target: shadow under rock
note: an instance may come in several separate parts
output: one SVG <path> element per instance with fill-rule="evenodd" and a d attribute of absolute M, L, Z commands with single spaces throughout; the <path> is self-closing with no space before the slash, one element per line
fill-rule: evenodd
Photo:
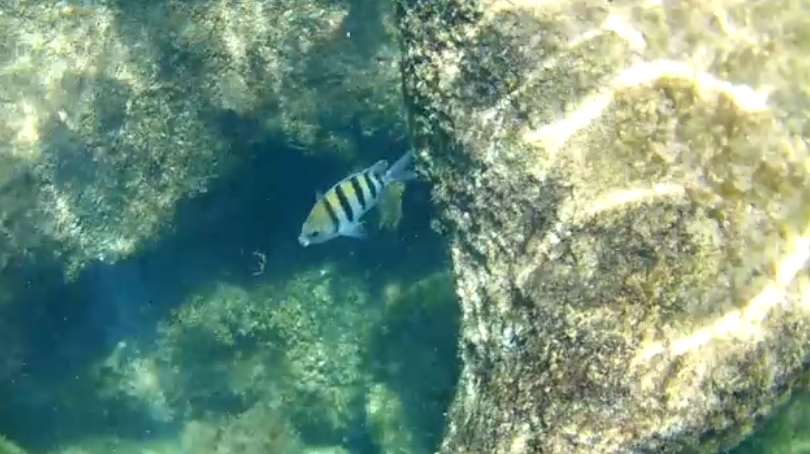
<path fill-rule="evenodd" d="M 183 301 L 186 294 L 201 283 L 217 279 L 251 279 L 256 263 L 250 252 L 255 249 L 295 257 L 297 230 L 313 199 L 307 180 L 311 169 L 318 167 L 296 150 L 287 149 L 271 140 L 247 145 L 238 137 L 250 124 L 242 119 L 218 120 L 233 150 L 242 150 L 241 163 L 229 175 L 211 182 L 206 193 L 180 203 L 174 220 L 162 235 L 129 258 L 113 264 L 92 264 L 86 267 L 73 282 L 65 282 L 60 267 L 36 263 L 19 270 L 19 281 L 32 283 L 16 297 L 25 303 L 18 304 L 13 319 L 24 334 L 24 368 L 0 389 L 0 395 L 6 396 L 0 418 L 0 431 L 32 448 L 46 448 L 56 441 L 76 436 L 112 432 L 120 436 L 136 436 L 157 431 L 161 426 L 138 416 L 137 412 L 116 408 L 90 394 L 84 396 L 80 406 L 73 395 L 82 387 L 74 383 L 86 374 L 88 366 L 105 357 L 120 340 L 147 342 L 153 340 L 155 323 Z M 287 272 L 294 273 L 296 260 L 290 260 Z M 321 168 L 330 167 L 328 160 Z"/>
<path fill-rule="evenodd" d="M 377 379 L 388 386 L 401 401 L 403 416 L 408 426 L 405 430 L 414 434 L 419 447 L 425 452 L 436 452 L 441 442 L 446 425 L 445 416 L 453 399 L 460 374 L 461 364 L 458 352 L 458 341 L 460 330 L 460 308 L 454 289 L 450 273 L 439 272 L 409 287 L 398 300 L 388 307 L 371 343 L 370 361 Z"/>
<path fill-rule="evenodd" d="M 330 158 L 310 158 L 271 139 L 259 140 L 251 120 L 225 113 L 212 121 L 231 142 L 232 152 L 241 154 L 239 165 L 226 176 L 211 182 L 206 192 L 179 204 L 173 221 L 163 233 L 133 256 L 112 265 L 97 264 L 87 267 L 72 284 L 53 280 L 47 287 L 37 286 L 38 310 L 22 311 L 18 320 L 28 334 L 24 374 L 0 392 L 9 396 L 0 419 L 1 430 L 32 449 L 46 448 L 81 436 L 109 434 L 127 438 L 140 438 L 171 427 L 121 403 L 100 400 L 92 383 L 73 383 L 85 375 L 88 367 L 106 356 L 122 340 L 147 346 L 154 338 L 155 324 L 185 300 L 185 296 L 200 284 L 214 280 L 229 280 L 249 284 L 257 279 L 283 279 L 296 273 L 299 267 L 334 259 L 359 272 L 394 266 L 408 267 L 445 251 L 440 239 L 428 229 L 429 206 L 406 196 L 405 217 L 398 232 L 383 232 L 361 242 L 341 238 L 334 244 L 302 250 L 296 239 L 301 223 L 312 204 L 317 186 L 343 177 L 347 169 Z M 267 255 L 267 260 L 285 264 L 260 277 L 255 277 L 257 249 Z M 424 186 L 415 185 L 414 197 L 427 196 Z M 32 267 L 34 275 L 42 271 Z"/>

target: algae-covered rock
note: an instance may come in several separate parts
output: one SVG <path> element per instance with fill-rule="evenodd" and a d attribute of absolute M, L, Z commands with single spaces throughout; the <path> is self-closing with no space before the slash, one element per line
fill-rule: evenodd
<path fill-rule="evenodd" d="M 376 319 L 374 301 L 356 278 L 332 267 L 306 270 L 284 282 L 265 282 L 249 288 L 223 283 L 213 283 L 200 289 L 158 327 L 158 335 L 153 348 L 120 347 L 79 381 L 98 388 L 96 408 L 124 407 L 135 414 L 147 415 L 151 421 L 180 423 L 223 414 L 242 414 L 259 405 L 274 409 L 309 443 L 317 445 L 337 445 L 363 418 L 363 400 L 371 374 L 365 363 L 365 351 Z"/>
<path fill-rule="evenodd" d="M 761 430 L 731 451 L 730 454 L 794 454 L 810 452 L 810 434 L 807 429 L 810 425 L 810 393 L 803 391 L 792 397 L 789 402 L 772 417 L 765 421 Z"/>
<path fill-rule="evenodd" d="M 397 280 L 387 284 L 384 290 L 386 303 L 369 347 L 376 382 L 366 394 L 366 426 L 382 452 L 433 453 L 441 441 L 444 428 L 445 413 L 450 404 L 458 379 L 460 364 L 455 347 L 459 332 L 459 308 L 450 272 L 444 271 L 431 274 L 417 281 Z"/>
<path fill-rule="evenodd" d="M 249 292 L 234 286 L 217 285 L 209 292 L 202 292 L 179 310 L 173 320 L 163 325 L 157 355 L 163 358 L 166 370 L 171 370 L 169 400 L 184 413 L 193 415 L 214 409 L 228 401 L 248 404 L 258 399 L 285 402 L 285 414 L 306 435 L 314 435 L 327 441 L 338 440 L 361 412 L 357 409 L 366 387 L 367 373 L 363 368 L 363 348 L 374 320 L 369 314 L 373 309 L 372 302 L 356 280 L 330 267 L 306 271 L 285 283 L 258 286 Z"/>
<path fill-rule="evenodd" d="M 403 43 L 405 88 L 421 167 L 434 186 L 433 196 L 442 213 L 437 226 L 449 235 L 463 317 L 461 345 L 464 367 L 441 453 L 552 453 L 713 451 L 736 444 L 806 374 L 810 296 L 810 166 L 808 146 L 810 91 L 807 84 L 810 18 L 802 1 L 724 3 L 452 0 L 402 2 L 398 13 Z"/>
<path fill-rule="evenodd" d="M 20 448 L 10 441 L 1 435 L 0 436 L 0 454 L 25 454 L 25 451 Z"/>
<path fill-rule="evenodd" d="M 246 147 L 272 139 L 278 143 L 267 152 L 286 145 L 310 154 L 323 149 L 348 159 L 369 137 L 397 139 L 405 134 L 391 9 L 386 2 L 350 8 L 345 2 L 258 0 L 239 2 L 45 2 L 5 1 L 0 20 L 0 228 L 0 270 L 25 259 L 64 267 L 72 276 L 94 259 L 112 263 L 134 253 L 144 243 L 169 229 L 178 202 L 208 190 L 212 178 L 227 176 L 231 170 L 251 156 Z M 369 159 L 387 152 L 374 149 Z M 1 291 L 0 301 L 11 298 Z"/>
<path fill-rule="evenodd" d="M 245 412 L 227 419 L 218 427 L 218 434 L 213 444 L 205 444 L 199 445 L 189 452 L 204 453 L 233 453 L 256 454 L 270 453 L 289 454 L 304 454 L 303 447 L 296 432 L 281 409 L 264 403 L 258 403 Z"/>
<path fill-rule="evenodd" d="M 99 4 L 83 7 L 15 1 L 5 3 L 0 21 L 3 36 L 0 57 L 0 182 L 2 205 L 4 263 L 22 257 L 59 262 L 72 274 L 81 269 L 89 260 L 115 261 L 130 254 L 165 225 L 179 199 L 203 191 L 210 177 L 222 170 L 225 142 L 206 124 L 207 102 L 189 85 L 179 78 L 166 78 L 161 72 L 163 54 L 145 37 L 128 34 L 134 31 L 120 26 L 119 10 Z"/>
<path fill-rule="evenodd" d="M 371 136 L 396 138 L 405 134 L 405 123 L 402 113 L 394 20 L 389 2 L 348 3 L 311 0 L 291 3 L 283 0 L 252 0 L 241 2 L 168 2 L 165 7 L 153 8 L 159 13 L 150 18 L 157 23 L 164 45 L 181 51 L 182 58 L 177 58 L 180 69 L 215 106 L 255 121 L 257 130 L 241 132 L 254 137 L 270 134 L 305 153 L 329 150 L 336 154 L 356 155 L 357 140 Z"/>
<path fill-rule="evenodd" d="M 176 442 L 169 439 L 163 439 L 141 440 L 129 438 L 121 438 L 102 435 L 83 440 L 78 444 L 63 448 L 59 448 L 47 451 L 48 454 L 100 454 L 105 453 L 128 454 L 176 454 L 184 451 L 179 450 Z M 203 454 L 205 451 L 198 451 L 199 454 Z"/>
<path fill-rule="evenodd" d="M 373 440 L 382 452 L 400 454 L 415 454 L 425 452 L 419 449 L 419 443 L 410 427 L 404 424 L 406 420 L 401 402 L 397 395 L 383 385 L 375 385 L 369 391 L 366 404 L 366 424 Z"/>

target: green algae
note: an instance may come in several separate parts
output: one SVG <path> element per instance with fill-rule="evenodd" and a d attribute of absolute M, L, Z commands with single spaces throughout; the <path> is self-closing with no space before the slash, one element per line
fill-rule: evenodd
<path fill-rule="evenodd" d="M 331 266 L 302 271 L 287 282 L 264 281 L 248 287 L 221 282 L 203 286 L 161 324 L 155 348 L 120 347 L 80 382 L 99 391 L 94 398 L 92 388 L 82 392 L 85 404 L 92 399 L 98 408 L 113 405 L 185 425 L 181 442 L 197 452 L 206 452 L 201 446 L 235 446 L 239 439 L 247 449 L 297 453 L 319 446 L 336 446 L 360 427 L 380 450 L 421 454 L 429 452 L 439 443 L 443 428 L 443 414 L 454 391 L 458 365 L 456 361 L 457 305 L 447 272 L 382 280 L 377 291 L 366 287 L 358 277 Z M 274 427 L 279 432 L 268 440 L 268 430 L 256 427 Z"/>
<path fill-rule="evenodd" d="M 20 448 L 10 441 L 5 438 L 0 434 L 0 454 L 25 454 L 25 451 Z"/>
<path fill-rule="evenodd" d="M 735 448 L 729 452 L 733 454 L 748 454 L 769 453 L 778 454 L 801 453 L 810 451 L 810 434 L 807 429 L 810 425 L 810 397 L 806 391 L 799 391 L 775 411 L 772 416 L 761 423 L 759 429 L 755 434 Z"/>
<path fill-rule="evenodd" d="M 566 2 L 551 3 L 453 1 L 401 3 L 404 84 L 419 160 L 432 184 L 442 230 L 450 237 L 457 291 L 461 299 L 463 372 L 441 453 L 576 452 L 642 450 L 659 452 L 714 451 L 732 447 L 801 380 L 807 359 L 806 275 L 807 187 L 806 107 L 795 108 L 806 90 L 796 84 L 806 60 L 789 37 L 770 34 L 762 8 L 785 8 L 776 27 L 791 29 L 808 20 L 799 2 L 785 1 L 780 4 L 698 5 Z M 777 48 L 783 52 L 770 60 L 767 83 L 740 66 L 740 55 L 762 56 Z"/>

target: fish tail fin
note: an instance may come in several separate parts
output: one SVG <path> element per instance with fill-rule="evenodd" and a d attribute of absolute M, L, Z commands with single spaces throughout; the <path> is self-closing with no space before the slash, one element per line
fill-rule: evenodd
<path fill-rule="evenodd" d="M 409 150 L 392 165 L 388 169 L 384 175 L 387 184 L 388 183 L 399 181 L 405 181 L 417 178 L 418 175 L 412 170 L 407 169 L 412 160 L 413 152 Z"/>

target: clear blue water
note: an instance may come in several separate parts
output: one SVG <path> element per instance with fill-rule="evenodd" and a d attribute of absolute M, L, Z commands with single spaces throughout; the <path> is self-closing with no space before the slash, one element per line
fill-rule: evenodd
<path fill-rule="evenodd" d="M 208 183 L 204 193 L 183 199 L 158 232 L 123 260 L 89 263 L 75 276 L 67 280 L 65 261 L 20 261 L 5 269 L 14 288 L 14 301 L 1 307 L 0 346 L 6 355 L 0 359 L 0 432 L 32 453 L 69 454 L 150 453 L 171 454 L 430 454 L 438 448 L 459 374 L 457 343 L 460 321 L 445 240 L 429 227 L 434 211 L 426 181 L 409 182 L 401 200 L 403 217 L 395 229 L 379 228 L 372 213 L 368 239 L 340 239 L 304 250 L 297 242 L 298 231 L 318 192 L 350 173 L 383 157 L 393 161 L 410 147 L 400 119 L 368 118 L 357 112 L 338 131 L 334 120 L 342 115 L 326 109 L 317 116 L 324 131 L 347 139 L 349 152 L 337 146 L 301 147 L 282 134 L 268 132 L 261 116 L 224 109 L 212 101 L 202 118 L 206 128 L 223 141 L 236 166 Z M 178 98 L 203 91 L 206 49 L 176 47 L 152 25 L 161 14 L 160 1 L 60 2 L 58 7 L 111 8 L 118 36 L 130 47 L 153 46 L 162 55 L 157 72 Z M 96 145 L 65 128 L 54 130 L 40 130 L 43 152 L 59 164 L 51 177 L 56 185 L 89 185 L 122 169 L 80 159 Z M 810 452 L 798 441 L 785 443 L 810 421 L 806 395 L 801 395 L 733 453 Z M 389 64 L 373 38 L 382 26 L 380 2 L 346 2 L 345 33 L 364 38 L 352 58 L 367 59 L 373 65 Z M 98 96 L 93 110 L 104 114 L 94 133 L 110 143 L 125 120 L 126 95 L 121 98 Z M 313 86 L 324 105 L 339 111 L 344 104 L 330 91 L 337 82 L 324 76 L 323 87 Z M 307 63 L 309 70 L 325 72 L 329 69 L 315 54 Z M 84 83 L 112 84 L 110 91 L 126 90 L 103 78 Z M 322 0 L 310 2 L 325 9 L 343 2 Z M 337 93 L 348 98 L 368 95 L 359 90 Z M 359 132 L 370 121 L 374 133 Z M 81 201 L 92 207 L 96 200 L 88 197 Z"/>
<path fill-rule="evenodd" d="M 267 404 L 279 410 L 260 417 L 277 426 L 279 416 L 294 442 L 282 452 L 301 452 L 317 446 L 341 447 L 358 454 L 383 452 L 381 430 L 412 438 L 410 452 L 432 452 L 439 441 L 458 370 L 455 350 L 458 319 L 457 306 L 451 287 L 442 239 L 431 230 L 427 188 L 423 182 L 410 183 L 403 200 L 404 217 L 396 231 L 376 230 L 366 240 L 339 239 L 319 247 L 301 248 L 296 241 L 297 231 L 313 200 L 314 191 L 351 170 L 327 158 L 309 160 L 271 140 L 244 146 L 233 136 L 234 147 L 248 147 L 249 158 L 233 175 L 215 182 L 206 194 L 183 203 L 169 231 L 132 257 L 116 263 L 91 265 L 71 283 L 60 283 L 57 270 L 29 270 L 38 282 L 52 282 L 25 296 L 43 301 L 28 302 L 48 310 L 13 314 L 25 337 L 24 367 L 0 388 L 0 428 L 11 438 L 35 452 L 47 452 L 73 445 L 86 446 L 93 452 L 159 443 L 168 445 L 165 452 L 188 452 L 182 441 L 195 426 L 226 427 L 234 417 Z M 291 340 L 295 333 L 279 325 L 249 333 L 231 344 L 213 342 L 181 325 L 180 334 L 160 330 L 180 326 L 175 314 L 195 302 L 209 308 L 205 317 L 229 319 L 228 334 L 236 336 L 255 320 L 265 320 L 283 305 L 296 314 L 284 319 L 289 323 L 305 323 L 318 334 Z M 387 402 L 402 407 L 389 412 L 389 428 L 370 421 L 369 399 L 377 399 L 381 389 L 388 393 Z M 273 369 L 250 378 L 259 382 L 248 385 L 232 383 L 237 379 L 224 372 L 252 355 L 252 367 Z M 349 351 L 317 358 L 285 357 L 284 347 L 290 347 L 296 355 L 339 350 L 344 342 Z M 362 147 L 389 149 L 394 160 L 405 144 L 368 140 Z M 217 296 L 211 286 L 238 289 L 242 298 Z M 337 421 L 310 416 L 334 411 L 336 403 L 342 404 Z M 156 380 L 139 390 L 131 381 Z M 264 256 L 264 271 L 260 274 L 256 250 Z M 289 386 L 284 381 L 312 380 L 309 384 Z M 219 307 L 203 300 L 228 299 Z"/>
<path fill-rule="evenodd" d="M 367 108 L 363 97 L 400 88 L 388 85 L 382 66 L 380 84 L 357 87 L 329 72 L 336 68 L 322 57 L 346 53 L 345 65 L 389 65 L 386 48 L 397 47 L 383 34 L 383 3 L 314 1 L 299 5 L 299 22 L 281 14 L 290 6 L 283 2 L 62 1 L 51 3 L 1 3 L 0 60 L 2 84 L 19 83 L 13 90 L 0 89 L 0 102 L 21 103 L 24 98 L 41 110 L 37 147 L 48 167 L 31 180 L 79 197 L 67 198 L 67 207 L 89 225 L 113 224 L 134 201 L 132 186 L 165 184 L 163 176 L 178 175 L 171 153 L 199 153 L 201 167 L 209 164 L 205 139 L 194 150 L 174 149 L 173 141 L 199 139 L 181 134 L 186 113 L 223 147 L 217 158 L 228 162 L 199 194 L 181 198 L 172 215 L 160 220 L 160 228 L 125 258 L 87 262 L 70 279 L 68 256 L 16 258 L 4 271 L 14 299 L 0 310 L 0 433 L 32 453 L 337 453 L 431 453 L 438 445 L 459 370 L 456 352 L 459 316 L 443 239 L 430 229 L 431 206 L 426 182 L 410 182 L 401 201 L 403 217 L 395 229 L 379 228 L 376 215 L 369 216 L 369 237 L 364 240 L 341 239 L 304 250 L 296 239 L 315 196 L 349 173 L 383 158 L 393 161 L 409 147 L 402 120 Z M 283 82 L 290 92 L 305 87 L 310 100 L 296 95 L 284 111 L 296 111 L 295 103 L 323 102 L 323 112 L 303 112 L 300 125 L 317 131 L 309 144 L 265 122 L 281 115 L 272 95 L 262 89 L 281 73 L 267 69 L 271 57 L 299 66 Z M 252 110 L 226 107 L 228 88 L 211 81 L 233 81 L 238 75 L 254 83 L 244 104 L 264 95 L 268 102 Z M 211 62 L 226 60 L 244 43 L 249 64 L 231 73 Z M 284 20 L 293 20 L 296 36 L 275 36 Z M 125 134 L 145 133 L 151 145 L 137 147 Z M 212 28 L 209 12 L 221 7 L 224 16 Z M 154 153 L 158 157 L 145 165 L 138 153 Z M 322 19 L 332 11 L 342 11 L 333 24 Z M 106 250 L 91 240 L 82 246 L 88 250 Z M 36 102 L 50 95 L 60 107 Z M 337 35 L 317 34 L 335 24 Z M 354 44 L 335 39 L 354 33 Z M 282 45 L 284 56 L 266 57 Z M 311 38 L 309 50 L 296 40 Z"/>

